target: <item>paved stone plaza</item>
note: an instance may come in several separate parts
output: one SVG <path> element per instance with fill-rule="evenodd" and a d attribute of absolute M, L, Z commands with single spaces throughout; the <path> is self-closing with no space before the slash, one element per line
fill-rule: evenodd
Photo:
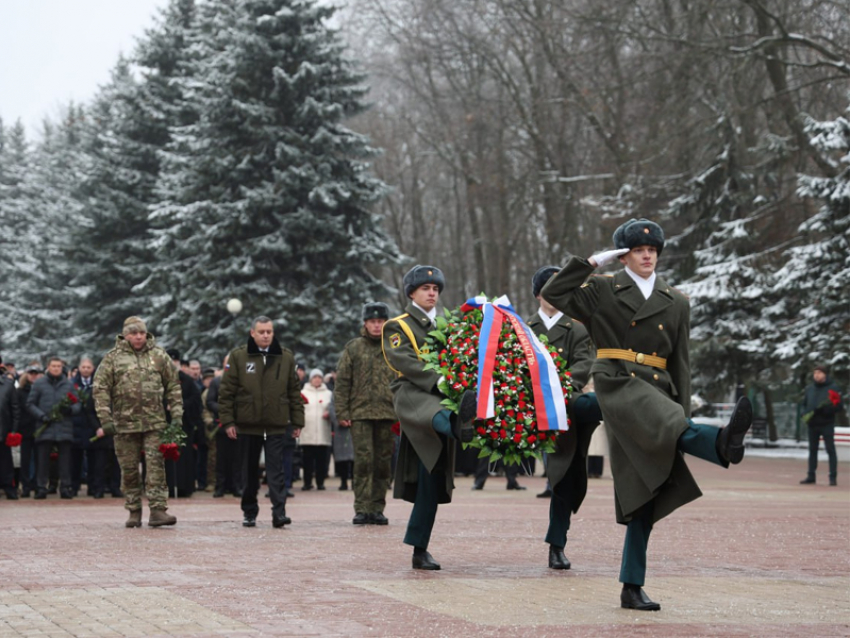
<path fill-rule="evenodd" d="M 543 478 L 521 478 L 528 491 L 506 491 L 504 478 L 490 478 L 483 492 L 470 491 L 472 478 L 458 478 L 454 504 L 441 506 L 430 551 L 443 566 L 442 572 L 415 572 L 410 567 L 410 549 L 401 543 L 410 504 L 392 500 L 388 507 L 389 527 L 351 526 L 353 493 L 337 491 L 333 480 L 327 492 L 297 492 L 287 507 L 294 524 L 282 530 L 272 529 L 270 508 L 264 507 L 255 529 L 242 528 L 238 499 L 203 493 L 170 502 L 179 522 L 175 528 L 125 529 L 122 500 L 91 498 L 0 501 L 0 637 L 215 636 L 396 636 L 404 638 L 442 636 L 850 636 L 850 466 L 839 466 L 839 487 L 797 485 L 805 473 L 805 460 L 748 456 L 741 466 L 726 471 L 692 458 L 689 462 L 705 496 L 659 523 L 651 536 L 647 593 L 662 605 L 660 613 L 620 610 L 617 578 L 624 528 L 614 523 L 611 477 L 592 481 L 583 509 L 574 518 L 567 551 L 574 569 L 559 573 L 547 568 L 546 528 L 549 502 L 534 495 L 543 489 Z"/>

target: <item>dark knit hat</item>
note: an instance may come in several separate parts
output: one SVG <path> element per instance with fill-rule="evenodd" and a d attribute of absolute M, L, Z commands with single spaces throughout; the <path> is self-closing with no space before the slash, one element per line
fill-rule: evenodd
<path fill-rule="evenodd" d="M 829 368 L 827 365 L 823 364 L 819 364 L 814 366 L 813 371 L 819 371 L 827 375 L 829 374 Z"/>
<path fill-rule="evenodd" d="M 126 335 L 132 333 L 146 333 L 147 331 L 146 325 L 140 317 L 136 316 L 130 316 L 124 321 L 122 334 Z"/>
<path fill-rule="evenodd" d="M 543 287 L 553 275 L 559 272 L 560 268 L 556 266 L 544 266 L 536 271 L 532 278 L 532 293 L 535 298 L 539 295 Z"/>
<path fill-rule="evenodd" d="M 425 284 L 436 284 L 441 294 L 445 285 L 445 278 L 442 271 L 434 266 L 422 265 L 417 265 L 412 268 L 404 275 L 403 282 L 405 296 L 409 297 L 416 289 Z"/>
<path fill-rule="evenodd" d="M 380 319 L 389 320 L 389 309 L 388 305 L 382 302 L 371 302 L 363 305 L 362 310 L 362 319 L 364 322 L 369 319 Z"/>
<path fill-rule="evenodd" d="M 626 248 L 631 249 L 636 247 L 645 245 L 654 246 L 660 256 L 665 243 L 665 239 L 663 231 L 658 224 L 645 218 L 633 219 L 627 221 L 615 230 L 613 237 L 615 248 L 619 249 Z"/>

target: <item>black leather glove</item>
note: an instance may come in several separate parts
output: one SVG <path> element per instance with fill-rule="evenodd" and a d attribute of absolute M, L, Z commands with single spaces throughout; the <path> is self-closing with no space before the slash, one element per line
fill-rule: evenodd
<path fill-rule="evenodd" d="M 70 405 L 61 405 L 59 411 L 62 415 L 67 416 L 71 416 L 72 412 L 72 409 Z"/>

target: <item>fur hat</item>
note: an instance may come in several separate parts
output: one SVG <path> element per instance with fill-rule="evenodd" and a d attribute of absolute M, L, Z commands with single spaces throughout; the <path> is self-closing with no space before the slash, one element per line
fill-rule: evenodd
<path fill-rule="evenodd" d="M 130 316 L 124 320 L 122 335 L 126 335 L 139 332 L 142 333 L 147 333 L 146 325 L 140 317 L 136 316 Z"/>
<path fill-rule="evenodd" d="M 388 305 L 382 302 L 371 302 L 363 305 L 362 310 L 362 319 L 364 322 L 369 319 L 380 319 L 389 320 L 389 309 Z"/>
<path fill-rule="evenodd" d="M 636 247 L 645 245 L 654 246 L 657 250 L 658 255 L 660 255 L 664 246 L 665 242 L 664 232 L 658 224 L 645 218 L 639 219 L 630 219 L 616 229 L 613 235 L 614 246 L 618 249 L 625 248 L 631 249 Z"/>
<path fill-rule="evenodd" d="M 442 271 L 438 268 L 426 265 L 417 265 L 412 268 L 404 275 L 403 282 L 405 296 L 408 297 L 419 287 L 426 284 L 436 284 L 441 294 L 445 285 L 445 278 Z"/>
<path fill-rule="evenodd" d="M 541 291 L 544 286 L 553 275 L 559 272 L 560 268 L 556 266 L 544 266 L 536 271 L 532 278 L 532 293 L 535 298 L 539 296 Z"/>

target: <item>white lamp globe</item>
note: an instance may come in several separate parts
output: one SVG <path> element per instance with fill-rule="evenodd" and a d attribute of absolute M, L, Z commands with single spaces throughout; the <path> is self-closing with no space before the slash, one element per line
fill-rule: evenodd
<path fill-rule="evenodd" d="M 231 314 L 236 315 L 240 313 L 243 308 L 243 304 L 239 299 L 235 298 L 231 298 L 226 305 L 227 309 Z"/>

